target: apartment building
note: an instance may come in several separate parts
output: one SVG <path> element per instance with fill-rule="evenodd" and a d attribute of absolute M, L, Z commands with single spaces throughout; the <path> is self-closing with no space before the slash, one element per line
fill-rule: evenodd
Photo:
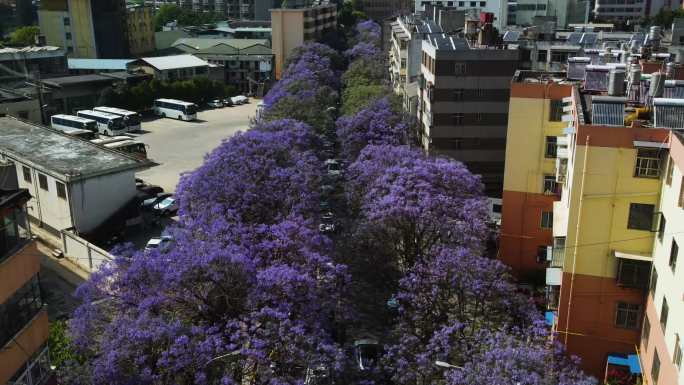
<path fill-rule="evenodd" d="M 617 21 L 638 20 L 644 17 L 654 16 L 662 9 L 674 10 L 682 7 L 682 3 L 674 0 L 595 0 L 593 11 L 595 20 L 604 21 Z"/>
<path fill-rule="evenodd" d="M 47 310 L 41 291 L 39 274 L 40 268 L 40 255 L 36 247 L 36 242 L 32 239 L 27 214 L 26 206 L 31 197 L 27 189 L 0 189 L 0 360 L 0 384 L 42 384 L 50 375 L 50 364 L 47 344 L 49 331 Z"/>
<path fill-rule="evenodd" d="M 130 55 L 127 27 L 127 12 L 124 0 L 41 0 L 38 16 L 41 33 L 46 39 L 47 44 L 63 48 L 70 57 L 87 58 L 124 58 Z"/>
<path fill-rule="evenodd" d="M 27 215 L 33 222 L 54 234 L 66 229 L 71 229 L 78 234 L 86 234 L 91 232 L 136 197 L 135 171 L 150 167 L 150 163 L 102 147 L 42 126 L 26 122 L 10 117 L 0 117 L 0 160 L 13 163 L 19 188 L 27 189 L 31 196 L 27 204 Z"/>
<path fill-rule="evenodd" d="M 126 17 L 129 51 L 131 55 L 138 56 L 155 51 L 155 26 L 152 7 L 141 5 L 127 5 L 126 10 Z"/>
<path fill-rule="evenodd" d="M 494 15 L 494 19 L 493 24 L 497 29 L 501 30 L 507 25 L 508 5 L 508 1 L 502 0 L 480 0 L 474 1 L 466 0 L 462 1 L 458 0 L 415 0 L 415 12 L 419 13 L 426 11 L 426 6 L 442 6 L 466 12 L 473 15 L 478 16 L 482 13 L 490 13 Z"/>
<path fill-rule="evenodd" d="M 674 361 L 676 336 L 661 332 L 655 319 L 667 318 L 669 302 L 662 298 L 669 289 L 681 303 L 681 283 L 648 298 L 647 293 L 652 261 L 657 269 L 667 270 L 672 251 L 672 237 L 667 237 L 670 220 L 661 200 L 663 171 L 673 129 L 684 129 L 681 76 L 678 64 L 665 64 L 663 55 L 654 54 L 649 58 L 626 58 L 631 64 L 627 76 L 621 59 L 603 66 L 569 66 L 568 74 L 519 71 L 513 79 L 507 145 L 500 258 L 523 279 L 537 278 L 545 268 L 547 307 L 559 340 L 565 344 L 569 352 L 582 357 L 582 368 L 601 380 L 616 367 L 638 375 L 647 365 L 638 365 L 642 325 L 656 341 L 659 331 L 668 345 L 662 345 L 641 358 L 655 363 L 656 378 L 661 359 L 668 351 Z M 648 301 L 652 302 L 649 316 L 642 321 Z M 667 74 L 653 71 L 668 67 Z"/>
<path fill-rule="evenodd" d="M 679 245 L 684 244 L 684 235 L 682 231 L 684 224 L 684 138 L 681 131 L 671 131 L 669 142 L 669 157 L 664 155 L 664 171 L 661 177 L 660 203 L 655 210 L 661 214 L 659 231 L 654 242 L 652 260 L 653 267 L 646 302 L 640 345 L 640 355 L 644 378 L 648 384 L 684 384 L 684 371 L 682 367 L 682 354 L 684 347 L 684 258 L 679 258 Z M 677 113 L 680 120 L 684 114 L 684 102 L 669 107 Z"/>
<path fill-rule="evenodd" d="M 506 133 L 511 79 L 519 63 L 519 50 L 479 44 L 462 38 L 437 34 L 422 41 L 421 80 L 418 91 L 418 107 L 419 137 L 423 147 L 430 152 L 444 154 L 463 162 L 475 174 L 480 174 L 488 197 L 500 198 L 503 190 L 504 163 L 506 146 Z"/>
<path fill-rule="evenodd" d="M 337 6 L 334 4 L 323 4 L 319 5 L 297 8 L 281 8 L 271 9 L 272 47 L 275 60 L 275 75 L 276 79 L 280 79 L 282 73 L 285 60 L 293 49 L 300 46 L 309 41 L 315 41 L 320 38 L 326 33 L 335 30 L 337 25 Z"/>

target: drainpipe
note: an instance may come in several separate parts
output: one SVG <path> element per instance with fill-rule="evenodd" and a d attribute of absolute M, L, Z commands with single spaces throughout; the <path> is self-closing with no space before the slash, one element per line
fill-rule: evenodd
<path fill-rule="evenodd" d="M 583 161 L 583 167 L 581 181 L 578 213 L 574 246 L 573 256 L 572 269 L 567 310 L 566 315 L 567 317 L 565 329 L 564 344 L 567 346 L 570 319 L 570 315 L 575 277 L 577 255 L 577 251 L 579 246 L 579 234 L 582 214 L 584 195 L 584 190 L 588 156 L 590 136 L 587 134 L 585 146 L 586 147 L 585 154 Z M 562 277 L 561 282 L 562 284 Z"/>

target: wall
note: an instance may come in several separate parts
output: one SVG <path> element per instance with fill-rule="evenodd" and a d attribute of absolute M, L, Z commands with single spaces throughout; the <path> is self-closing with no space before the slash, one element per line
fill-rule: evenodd
<path fill-rule="evenodd" d="M 155 49 L 155 38 L 154 21 L 151 7 L 137 7 L 131 10 L 127 10 L 126 18 L 129 41 L 129 46 L 131 55 L 138 56 L 145 53 L 153 52 Z"/>
<path fill-rule="evenodd" d="M 95 245 L 89 242 L 70 231 L 63 230 L 61 232 L 62 246 L 65 257 L 71 260 L 86 271 L 91 272 L 97 271 L 103 264 L 114 259 L 112 255 Z"/>
<path fill-rule="evenodd" d="M 672 135 L 670 141 L 670 154 L 674 167 L 670 184 L 662 183 L 661 198 L 659 210 L 667 221 L 662 237 L 658 237 L 654 243 L 653 260 L 653 266 L 657 274 L 656 284 L 653 291 L 649 293 L 646 314 L 650 322 L 650 334 L 647 339 L 642 339 L 641 346 L 641 358 L 645 376 L 650 383 L 654 383 L 651 374 L 654 352 L 657 348 L 660 363 L 660 375 L 657 383 L 664 384 L 684 384 L 684 371 L 672 364 L 677 334 L 680 339 L 680 348 L 684 350 L 684 298 L 683 294 L 684 270 L 684 235 L 680 232 L 684 227 L 684 211 L 679 204 L 680 192 L 684 185 L 684 146 L 678 136 Z M 670 252 L 673 240 L 679 245 L 680 249 L 675 271 L 669 267 Z M 663 298 L 667 300 L 669 309 L 668 320 L 665 331 L 663 331 L 660 322 Z"/>
<path fill-rule="evenodd" d="M 4 303 L 8 299 L 20 288 L 26 284 L 32 277 L 40 271 L 40 255 L 36 247 L 36 242 L 32 241 L 26 245 L 12 256 L 0 263 L 0 304 Z"/>
<path fill-rule="evenodd" d="M 38 11 L 38 16 L 40 31 L 41 35 L 45 36 L 47 45 L 62 47 L 67 50 L 66 29 L 63 20 L 69 16 L 68 11 L 48 10 L 41 10 Z"/>
<path fill-rule="evenodd" d="M 68 189 L 73 212 L 75 229 L 81 233 L 87 233 L 95 228 L 135 197 L 136 192 L 135 183 L 135 175 L 133 170 L 132 170 L 90 178 L 76 182 Z"/>
<path fill-rule="evenodd" d="M 304 10 L 294 10 L 274 9 L 271 11 L 272 41 L 272 47 L 275 60 L 275 75 L 276 79 L 280 79 L 282 73 L 285 60 L 292 50 L 304 43 L 304 18 L 303 14 Z"/>
<path fill-rule="evenodd" d="M 3 362 L 0 366 L 0 383 L 5 384 L 21 367 L 27 360 L 27 353 L 30 355 L 37 351 L 40 346 L 47 341 L 49 331 L 47 310 L 44 307 L 20 333 L 16 339 L 16 342 L 11 342 L 0 350 L 0 362 Z"/>
<path fill-rule="evenodd" d="M 73 57 L 84 58 L 97 58 L 97 49 L 90 0 L 68 0 L 69 6 L 72 33 L 74 44 L 74 52 Z"/>
<path fill-rule="evenodd" d="M 20 118 L 37 123 L 42 123 L 40 104 L 37 99 L 32 99 L 9 103 L 0 103 L 0 113 L 4 113 L 8 115 Z M 24 118 L 21 114 L 25 114 Z"/>

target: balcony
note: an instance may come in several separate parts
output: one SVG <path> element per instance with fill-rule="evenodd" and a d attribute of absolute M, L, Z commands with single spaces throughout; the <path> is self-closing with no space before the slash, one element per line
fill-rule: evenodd
<path fill-rule="evenodd" d="M 560 286 L 562 282 L 562 277 L 563 273 L 562 268 L 550 267 L 546 269 L 546 285 L 549 286 Z"/>
<path fill-rule="evenodd" d="M 546 306 L 548 310 L 557 310 L 559 306 L 560 292 L 560 286 L 547 286 L 545 289 Z"/>
<path fill-rule="evenodd" d="M 622 287 L 640 289 L 644 289 L 648 288 L 652 263 L 652 256 L 615 250 L 614 249 L 613 254 L 617 260 L 616 281 L 617 285 Z"/>
<path fill-rule="evenodd" d="M 558 148 L 557 151 L 556 166 L 556 170 L 555 174 L 557 183 L 565 184 L 567 181 L 568 159 L 567 158 L 567 149 L 563 148 Z"/>
<path fill-rule="evenodd" d="M 550 267 L 555 268 L 562 268 L 564 263 L 565 253 L 565 237 L 555 237 L 554 240 L 554 244 L 552 249 L 552 253 L 550 261 Z"/>

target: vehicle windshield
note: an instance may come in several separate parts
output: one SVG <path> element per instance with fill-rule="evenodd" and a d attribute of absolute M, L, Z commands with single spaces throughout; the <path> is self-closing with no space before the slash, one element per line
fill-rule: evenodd
<path fill-rule="evenodd" d="M 87 122 L 89 123 L 85 123 L 83 128 L 86 129 L 93 131 L 97 131 L 97 127 L 96 122 Z"/>
<path fill-rule="evenodd" d="M 340 169 L 340 168 L 339 164 L 335 163 L 329 163 L 328 165 L 328 169 L 332 171 L 339 171 Z"/>
<path fill-rule="evenodd" d="M 172 205 L 174 202 L 174 198 L 170 197 L 167 197 L 159 203 L 159 204 L 160 207 L 164 207 Z"/>
<path fill-rule="evenodd" d="M 110 121 L 114 123 L 112 123 L 113 128 L 118 129 L 122 129 L 126 127 L 126 126 L 122 118 L 117 118 Z"/>
<path fill-rule="evenodd" d="M 185 107 L 184 110 L 186 114 L 195 114 L 196 112 L 196 107 L 194 104 Z"/>
<path fill-rule="evenodd" d="M 128 125 L 138 125 L 140 122 L 140 116 L 137 114 L 133 115 L 130 115 L 126 117 L 126 121 Z"/>

